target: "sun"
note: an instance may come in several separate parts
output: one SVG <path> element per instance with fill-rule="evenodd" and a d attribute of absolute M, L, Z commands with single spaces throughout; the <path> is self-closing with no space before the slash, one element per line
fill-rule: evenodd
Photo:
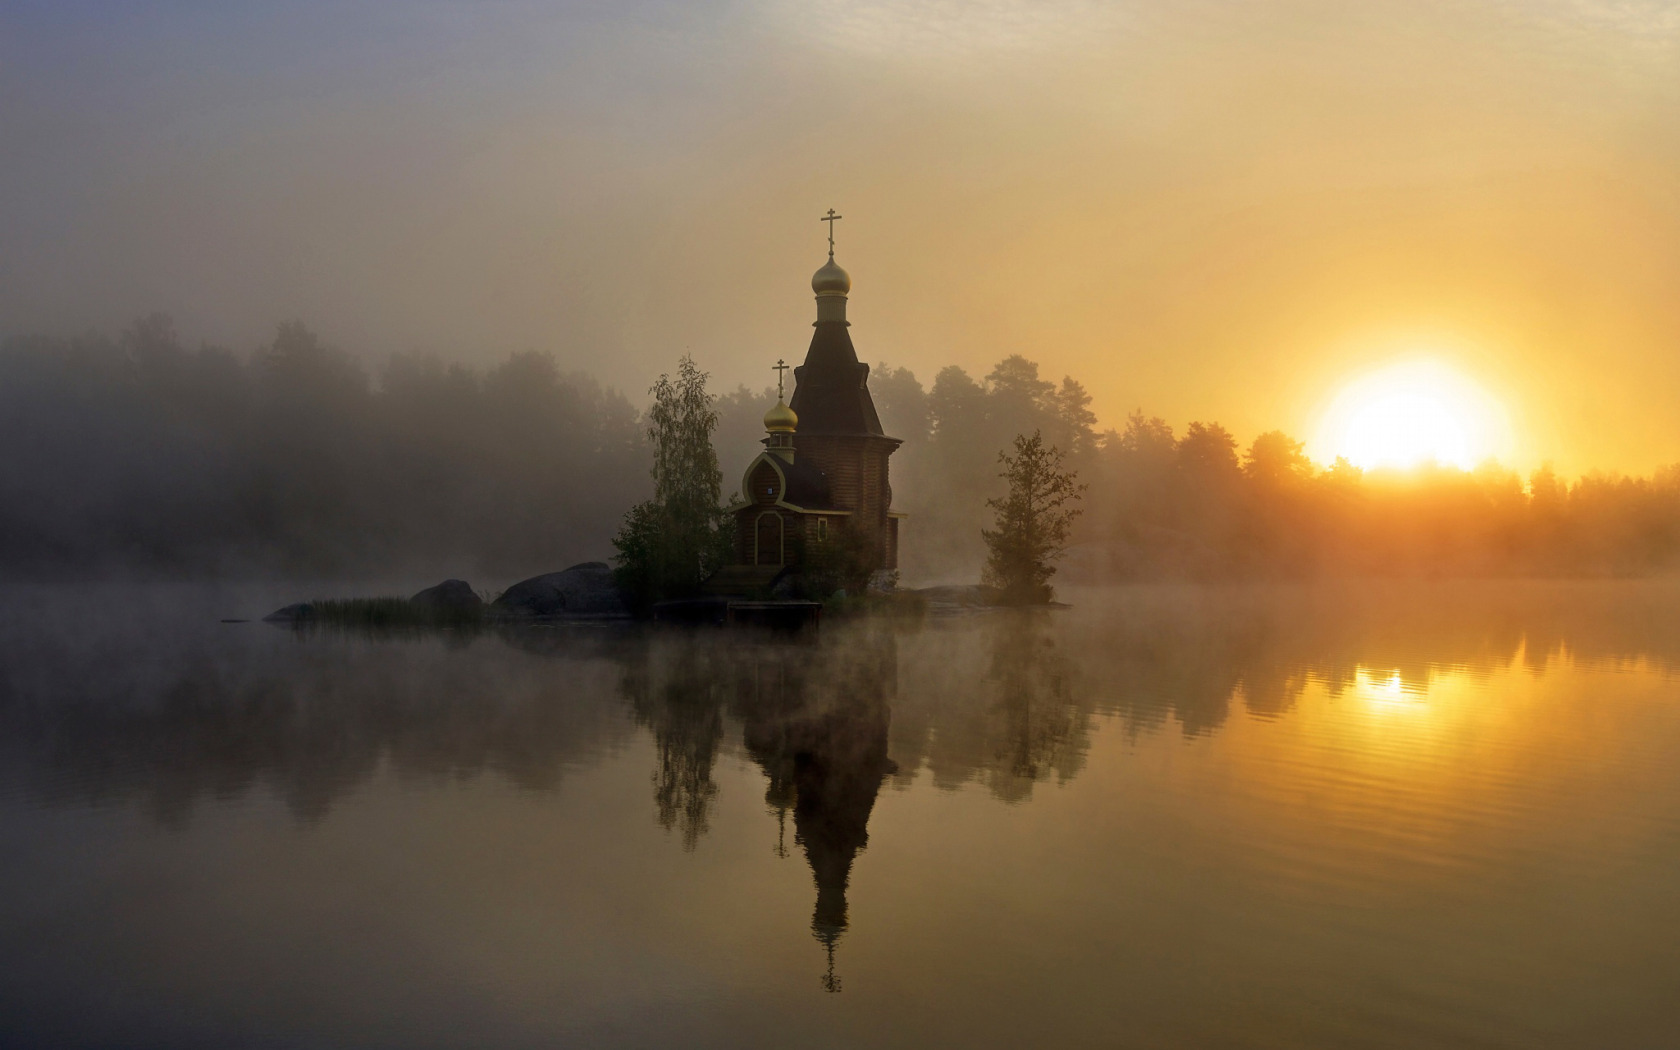
<path fill-rule="evenodd" d="M 1426 463 L 1469 469 L 1487 459 L 1510 455 L 1510 432 L 1506 414 L 1499 402 L 1468 378 L 1448 366 L 1435 361 L 1412 361 L 1392 365 L 1343 385 L 1323 414 L 1312 448 L 1317 457 L 1327 460 L 1339 456 L 1363 469 L 1410 469 Z"/>

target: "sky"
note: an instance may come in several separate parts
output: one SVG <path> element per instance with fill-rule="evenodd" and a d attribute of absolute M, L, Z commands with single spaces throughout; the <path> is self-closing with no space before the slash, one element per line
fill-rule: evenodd
<path fill-rule="evenodd" d="M 1086 383 L 1103 426 L 1140 408 L 1176 424 L 1217 419 L 1243 440 L 1274 427 L 1310 440 L 1350 385 L 1393 368 L 1440 369 L 1499 405 L 1507 437 L 1495 451 L 1518 469 L 1647 471 L 1680 458 L 1680 5 L 1652 0 L 1283 0 L 1279 3 L 938 0 L 907 2 L 476 3 L 0 0 L 0 333 L 114 331 L 154 309 L 171 313 L 185 338 L 251 350 L 292 317 L 373 363 L 403 351 L 486 364 L 521 349 L 542 349 L 637 396 L 687 351 L 724 387 L 771 384 L 774 359 L 802 357 L 814 312 L 807 281 L 825 255 L 824 210 L 840 210 L 837 257 L 854 278 L 849 313 L 861 357 L 911 368 L 926 384 L 948 363 L 981 375 L 1010 352 Z"/>

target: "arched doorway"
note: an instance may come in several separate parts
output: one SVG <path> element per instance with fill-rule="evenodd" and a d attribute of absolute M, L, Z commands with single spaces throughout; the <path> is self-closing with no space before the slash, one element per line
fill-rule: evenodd
<path fill-rule="evenodd" d="M 784 563 L 783 525 L 781 516 L 773 511 L 766 511 L 758 517 L 756 525 L 755 565 L 780 565 Z"/>

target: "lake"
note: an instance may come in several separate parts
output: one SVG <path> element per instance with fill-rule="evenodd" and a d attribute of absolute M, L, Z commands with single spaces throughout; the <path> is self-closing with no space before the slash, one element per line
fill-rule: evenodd
<path fill-rule="evenodd" d="M 6 588 L 0 611 L 0 1045 L 70 1047 L 1674 1047 L 1680 1029 L 1680 586 L 1653 583 L 1438 584 L 1064 590 L 1070 608 L 828 622 L 810 639 L 604 625 L 377 635 L 224 623 L 308 595 L 293 588 Z"/>

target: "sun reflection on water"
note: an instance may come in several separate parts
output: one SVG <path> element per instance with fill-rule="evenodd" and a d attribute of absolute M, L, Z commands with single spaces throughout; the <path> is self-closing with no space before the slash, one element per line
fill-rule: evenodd
<path fill-rule="evenodd" d="M 1424 706 L 1427 700 L 1427 687 L 1407 683 L 1399 669 L 1380 669 L 1360 667 L 1355 671 L 1354 695 L 1380 708 L 1418 708 Z"/>

